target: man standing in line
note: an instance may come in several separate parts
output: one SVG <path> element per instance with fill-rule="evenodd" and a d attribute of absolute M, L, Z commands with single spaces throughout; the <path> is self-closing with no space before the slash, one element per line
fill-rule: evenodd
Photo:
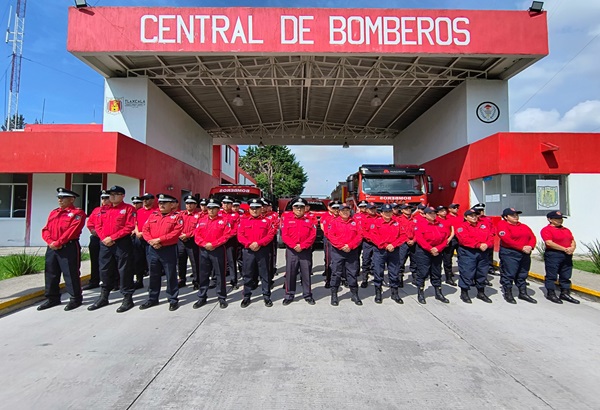
<path fill-rule="evenodd" d="M 361 284 L 361 288 L 367 288 L 368 284 L 368 276 L 373 274 L 373 254 L 375 246 L 371 237 L 371 232 L 375 227 L 376 222 L 380 217 L 377 212 L 377 206 L 373 203 L 369 203 L 366 207 L 367 211 L 367 215 L 361 219 L 361 226 L 363 239 L 362 248 L 362 265 L 363 281 Z"/>
<path fill-rule="evenodd" d="M 234 213 L 233 206 L 234 200 L 228 196 L 224 196 L 222 200 L 222 214 L 227 220 L 232 230 L 232 234 L 225 245 L 227 260 L 227 268 L 230 279 L 230 283 L 235 289 L 239 288 L 238 283 L 238 259 L 239 243 L 236 236 L 238 221 L 239 223 L 240 215 L 237 211 Z"/>
<path fill-rule="evenodd" d="M 82 290 L 90 290 L 100 287 L 99 257 L 100 247 L 100 240 L 98 237 L 96 230 L 97 219 L 100 215 L 102 207 L 110 206 L 109 194 L 103 189 L 100 196 L 101 204 L 92 211 L 87 221 L 87 227 L 91 234 L 90 236 L 88 248 L 90 257 L 90 263 L 91 273 L 89 282 Z M 117 276 L 117 272 L 114 270 L 112 277 Z"/>
<path fill-rule="evenodd" d="M 113 186 L 107 190 L 111 205 L 101 209 L 96 230 L 101 241 L 99 258 L 100 274 L 102 283 L 101 296 L 87 309 L 92 311 L 107 305 L 110 292 L 113 287 L 111 272 L 115 266 L 119 273 L 120 281 L 120 289 L 124 297 L 121 305 L 117 310 L 118 314 L 131 309 L 134 305 L 132 297 L 134 290 L 132 260 L 133 243 L 130 236 L 135 226 L 136 211 L 133 206 L 124 202 L 125 189 L 120 186 Z"/>
<path fill-rule="evenodd" d="M 144 239 L 142 234 L 143 228 L 150 215 L 154 212 L 158 210 L 154 195 L 150 193 L 145 193 L 140 198 L 142 201 L 143 206 L 136 210 L 136 224 L 134 232 L 135 236 L 134 245 L 134 254 L 139 251 L 138 255 L 141 255 L 133 267 L 137 280 L 134 284 L 134 288 L 137 289 L 143 288 L 143 277 L 148 274 L 148 269 L 147 254 L 148 244 Z M 135 250 L 137 246 L 137 251 Z"/>
<path fill-rule="evenodd" d="M 143 238 L 137 236 L 136 228 L 132 231 L 133 251 L 133 267 L 136 280 L 134 283 L 134 288 L 139 289 L 143 288 L 143 277 L 147 272 L 146 251 L 145 240 L 142 244 Z M 143 208 L 143 200 L 138 196 L 131 196 L 131 202 L 136 211 L 136 220 L 139 215 L 139 210 Z"/>
<path fill-rule="evenodd" d="M 183 229 L 177 244 L 178 256 L 178 277 L 179 275 L 178 289 L 186 286 L 187 266 L 187 262 L 189 258 L 192 271 L 192 283 L 195 290 L 198 290 L 198 272 L 199 250 L 193 236 L 196 227 L 201 215 L 197 208 L 198 202 L 196 198 L 192 195 L 187 195 L 184 199 L 186 209 L 180 212 L 183 220 Z"/>
<path fill-rule="evenodd" d="M 70 300 L 64 310 L 69 311 L 82 305 L 82 291 L 80 279 L 80 263 L 81 251 L 79 240 L 85 221 L 86 216 L 83 210 L 76 208 L 73 204 L 78 194 L 64 188 L 57 188 L 57 195 L 59 207 L 50 212 L 46 225 L 42 230 L 42 237 L 47 244 L 47 248 L 45 256 L 45 296 L 48 300 L 36 308 L 41 311 L 60 304 L 61 297 L 59 288 L 61 271 L 64 277 L 66 288 L 70 296 Z"/>

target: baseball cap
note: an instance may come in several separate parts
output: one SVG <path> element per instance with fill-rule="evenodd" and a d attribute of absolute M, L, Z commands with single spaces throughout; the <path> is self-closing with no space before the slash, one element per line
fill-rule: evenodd
<path fill-rule="evenodd" d="M 563 215 L 560 211 L 551 211 L 545 216 L 549 219 L 566 219 L 567 217 Z"/>
<path fill-rule="evenodd" d="M 145 193 L 140 197 L 143 201 L 144 200 L 154 199 L 156 197 L 153 194 L 149 193 Z"/>
<path fill-rule="evenodd" d="M 459 208 L 460 206 L 460 204 L 456 203 L 452 203 L 447 207 L 450 208 Z"/>
<path fill-rule="evenodd" d="M 417 206 L 417 208 L 423 210 L 427 208 L 427 206 L 425 204 L 421 203 L 420 202 Z"/>
<path fill-rule="evenodd" d="M 502 213 L 503 218 L 504 217 L 509 215 L 520 214 L 522 213 L 522 211 L 518 211 L 514 208 L 505 208 Z M 474 207 L 473 209 L 475 209 Z"/>
<path fill-rule="evenodd" d="M 112 186 L 106 191 L 110 194 L 125 194 L 125 190 L 123 187 L 115 185 L 116 186 Z"/>
<path fill-rule="evenodd" d="M 476 215 L 478 214 L 475 210 L 471 209 L 469 209 L 464 212 L 464 216 Z"/>
<path fill-rule="evenodd" d="M 383 204 L 381 208 L 381 212 L 391 212 L 393 208 L 392 209 L 392 205 L 388 204 Z"/>
<path fill-rule="evenodd" d="M 449 209 L 445 206 L 442 205 L 438 206 L 434 209 L 436 209 L 436 212 L 438 212 L 445 209 L 445 210 Z"/>
<path fill-rule="evenodd" d="M 340 205 L 339 210 L 351 209 L 351 207 L 347 204 L 344 203 Z"/>
<path fill-rule="evenodd" d="M 436 209 L 432 207 L 425 207 L 423 211 L 425 213 L 436 213 Z"/>

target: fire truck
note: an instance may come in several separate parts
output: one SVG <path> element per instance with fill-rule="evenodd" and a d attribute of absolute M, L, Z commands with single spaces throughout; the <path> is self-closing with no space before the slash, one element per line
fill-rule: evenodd
<path fill-rule="evenodd" d="M 431 194 L 433 185 L 431 177 L 426 174 L 425 169 L 417 165 L 396 165 L 364 164 L 359 167 L 358 172 L 348 176 L 346 181 L 348 194 L 354 201 L 355 205 L 362 200 L 375 203 L 379 205 L 386 203 L 407 203 L 412 205 L 427 204 L 428 200 L 427 196 Z"/>
<path fill-rule="evenodd" d="M 210 189 L 209 198 L 214 198 L 221 201 L 224 196 L 230 196 L 234 200 L 241 202 L 243 208 L 247 208 L 247 203 L 254 198 L 259 198 L 263 197 L 261 189 L 255 186 L 247 185 L 219 185 Z"/>

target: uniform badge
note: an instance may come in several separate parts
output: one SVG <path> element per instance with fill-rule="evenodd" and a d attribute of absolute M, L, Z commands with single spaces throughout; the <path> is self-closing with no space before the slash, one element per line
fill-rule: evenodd
<path fill-rule="evenodd" d="M 81 218 L 80 214 L 79 216 L 78 214 L 75 218 L 75 220 L 80 220 Z"/>
<path fill-rule="evenodd" d="M 375 225 L 373 224 L 371 224 L 370 229 L 374 229 Z"/>
<path fill-rule="evenodd" d="M 265 223 L 268 221 L 266 219 L 262 219 L 262 222 Z"/>
<path fill-rule="evenodd" d="M 176 215 L 171 215 L 170 217 L 171 219 L 175 219 L 176 217 Z"/>
<path fill-rule="evenodd" d="M 219 225 L 223 225 L 224 223 L 223 219 L 222 221 L 221 219 L 218 223 Z"/>
<path fill-rule="evenodd" d="M 179 225 L 182 225 L 183 224 L 183 220 L 181 218 L 178 222 Z"/>
<path fill-rule="evenodd" d="M 126 214 L 126 210 L 124 209 L 123 208 L 120 212 L 120 214 Z"/>
<path fill-rule="evenodd" d="M 499 234 L 499 236 L 504 236 L 505 235 L 505 231 L 500 231 Z"/>
<path fill-rule="evenodd" d="M 483 224 L 479 227 L 482 229 L 486 229 L 486 225 Z"/>
<path fill-rule="evenodd" d="M 457 232 L 462 232 L 463 230 L 463 228 L 461 227 L 457 229 Z"/>
<path fill-rule="evenodd" d="M 75 215 L 71 212 L 69 212 L 67 216 L 71 218 Z"/>
<path fill-rule="evenodd" d="M 441 224 L 438 224 L 439 227 L 443 227 L 443 224 L 439 223 Z"/>
<path fill-rule="evenodd" d="M 356 222 L 352 221 L 351 224 L 353 226 L 357 225 L 356 224 Z"/>

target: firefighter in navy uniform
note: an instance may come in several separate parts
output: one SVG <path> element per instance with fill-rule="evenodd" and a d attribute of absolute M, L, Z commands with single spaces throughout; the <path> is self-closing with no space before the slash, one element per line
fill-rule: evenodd
<path fill-rule="evenodd" d="M 487 250 L 493 247 L 494 241 L 493 228 L 488 224 L 477 217 L 476 211 L 469 209 L 464 214 L 466 221 L 456 226 L 456 236 L 459 242 L 459 257 L 458 261 L 459 273 L 459 286 L 461 289 L 461 300 L 466 303 L 472 303 L 468 292 L 471 286 L 476 286 L 478 291 L 477 298 L 487 303 L 492 302 L 485 293 L 486 278 L 489 267 L 489 260 Z"/>
<path fill-rule="evenodd" d="M 581 302 L 570 295 L 571 285 L 571 280 L 573 265 L 572 260 L 576 247 L 576 243 L 572 233 L 569 229 L 563 226 L 563 221 L 566 217 L 559 211 L 552 211 L 546 214 L 549 224 L 541 230 L 541 236 L 545 243 L 546 247 L 544 256 L 545 272 L 545 287 L 547 291 L 547 299 L 555 303 L 561 304 L 563 300 L 576 304 Z M 555 281 L 559 280 L 560 290 L 560 297 L 557 297 L 555 292 L 556 286 Z"/>
<path fill-rule="evenodd" d="M 88 248 L 90 257 L 90 279 L 87 285 L 83 287 L 83 290 L 91 290 L 100 287 L 99 257 L 100 247 L 100 240 L 95 229 L 97 218 L 100 216 L 101 208 L 106 206 L 110 206 L 109 194 L 103 189 L 100 196 L 101 202 L 100 206 L 95 208 L 91 213 L 87 221 L 86 225 L 91 234 L 90 236 Z M 114 269 L 113 273 L 113 277 L 115 277 L 119 274 Z"/>
<path fill-rule="evenodd" d="M 144 244 L 142 243 L 143 239 L 138 237 L 136 229 L 132 232 L 133 250 L 133 267 L 136 279 L 134 283 L 134 288 L 139 289 L 143 288 L 143 277 L 147 271 L 146 254 L 146 250 Z M 131 203 L 136 210 L 136 215 L 138 215 L 138 211 L 143 208 L 143 201 L 140 196 L 131 196 Z"/>
<path fill-rule="evenodd" d="M 359 261 L 360 245 L 363 239 L 360 224 L 353 220 L 351 216 L 351 208 L 346 204 L 342 204 L 339 209 L 339 216 L 333 219 L 329 222 L 328 233 L 329 242 L 331 247 L 331 268 L 332 272 L 331 283 L 331 305 L 335 306 L 339 306 L 338 292 L 342 277 L 345 272 L 351 293 L 351 300 L 357 305 L 363 305 L 358 293 L 358 278 L 360 267 Z"/>
<path fill-rule="evenodd" d="M 455 249 L 453 245 L 453 241 L 456 241 L 455 236 L 455 230 L 453 224 L 454 220 L 447 217 L 448 213 L 448 208 L 442 205 L 436 207 L 436 211 L 438 220 L 447 227 L 450 231 L 450 237 L 448 240 L 448 244 L 444 250 L 442 254 L 443 263 L 443 267 L 445 275 L 445 283 L 452 286 L 457 286 L 457 285 L 453 277 L 452 266 L 452 259 Z"/>
<path fill-rule="evenodd" d="M 208 214 L 200 219 L 194 233 L 194 239 L 200 250 L 199 265 L 199 284 L 198 301 L 192 306 L 195 310 L 207 304 L 207 294 L 209 287 L 209 278 L 213 273 L 216 280 L 217 294 L 221 310 L 225 308 L 229 305 L 226 301 L 226 265 L 227 257 L 225 244 L 229 241 L 234 232 L 231 226 L 231 222 L 229 217 L 219 212 L 221 204 L 212 198 L 207 201 Z"/>
<path fill-rule="evenodd" d="M 188 258 L 192 269 L 192 283 L 195 290 L 198 290 L 198 270 L 199 250 L 197 245 L 194 240 L 194 231 L 201 216 L 200 212 L 197 208 L 198 204 L 198 200 L 192 195 L 188 195 L 184 197 L 185 209 L 180 212 L 183 220 L 183 229 L 177 244 L 178 256 L 178 288 L 186 287 L 187 266 Z"/>
<path fill-rule="evenodd" d="M 239 288 L 238 281 L 238 264 L 239 244 L 236 237 L 237 227 L 240 217 L 239 212 L 233 210 L 233 206 L 234 200 L 228 196 L 224 196 L 221 201 L 222 205 L 222 209 L 221 213 L 227 220 L 232 230 L 232 234 L 226 244 L 227 268 L 231 286 L 235 288 Z"/>
<path fill-rule="evenodd" d="M 178 297 L 179 293 L 177 267 L 178 260 L 177 249 L 177 243 L 183 229 L 183 219 L 177 210 L 178 202 L 176 198 L 166 194 L 158 194 L 158 211 L 153 212 L 145 223 L 142 234 L 144 239 L 148 244 L 147 257 L 149 268 L 149 299 L 138 308 L 142 310 L 158 305 L 161 285 L 161 277 L 164 271 L 166 278 L 166 291 L 169 302 L 169 310 L 174 311 L 179 308 Z"/>
<path fill-rule="evenodd" d="M 125 189 L 120 186 L 113 186 L 107 190 L 111 205 L 102 208 L 97 219 L 96 231 L 101 241 L 99 259 L 100 274 L 102 283 L 101 293 L 99 298 L 92 305 L 88 306 L 88 310 L 95 310 L 109 304 L 108 300 L 110 292 L 114 287 L 113 279 L 111 273 L 116 268 L 119 274 L 120 289 L 123 296 L 123 302 L 116 312 L 121 313 L 133 308 L 134 304 L 132 296 L 134 292 L 134 287 L 132 261 L 133 244 L 131 238 L 131 233 L 134 229 L 136 216 L 135 208 L 131 205 L 124 202 Z"/>
<path fill-rule="evenodd" d="M 434 286 L 436 299 L 444 303 L 449 303 L 448 299 L 442 294 L 441 284 L 442 252 L 447 245 L 450 232 L 448 228 L 437 220 L 436 209 L 429 207 L 423 209 L 424 221 L 415 223 L 415 240 L 417 244 L 415 251 L 415 256 L 417 267 L 417 274 L 415 280 L 418 291 L 418 302 L 422 304 L 426 303 L 424 295 L 424 284 L 427 277 L 430 277 L 431 284 Z"/>
<path fill-rule="evenodd" d="M 320 225 L 323 232 L 324 265 L 325 263 L 324 271 L 325 281 L 324 288 L 331 288 L 331 277 L 332 273 L 331 268 L 331 246 L 328 239 L 328 230 L 330 226 L 332 221 L 339 216 L 340 201 L 335 200 L 329 202 L 327 207 L 328 209 L 328 213 L 322 216 L 320 220 Z"/>
<path fill-rule="evenodd" d="M 361 219 L 361 224 L 363 240 L 362 245 L 362 268 L 363 280 L 360 286 L 363 288 L 367 288 L 369 275 L 373 275 L 373 254 L 375 246 L 371 237 L 371 230 L 375 228 L 375 223 L 380 217 L 377 212 L 377 208 L 376 204 L 371 202 L 366 207 L 366 216 Z"/>
<path fill-rule="evenodd" d="M 69 311 L 82 305 L 82 291 L 80 277 L 80 249 L 79 239 L 86 220 L 85 212 L 72 204 L 79 195 L 72 191 L 62 188 L 57 188 L 57 195 L 59 207 L 50 212 L 46 225 L 42 230 L 42 237 L 47 244 L 47 248 L 45 256 L 45 296 L 47 300 L 36 309 L 44 310 L 60 304 L 60 278 L 62 273 L 64 277 L 66 288 L 70 296 L 70 300 L 64 310 Z"/>
<path fill-rule="evenodd" d="M 251 301 L 254 271 L 257 270 L 262 282 L 262 293 L 265 306 L 269 307 L 273 306 L 271 299 L 271 291 L 269 273 L 269 245 L 275 236 L 275 228 L 271 221 L 265 218 L 261 214 L 263 204 L 261 200 L 255 198 L 250 201 L 249 206 L 249 216 L 240 220 L 237 233 L 238 240 L 243 247 L 242 254 L 243 264 L 243 268 L 242 272 L 244 281 L 243 299 L 241 303 L 242 309 L 250 305 Z"/>
<path fill-rule="evenodd" d="M 517 286 L 519 293 L 518 298 L 526 301 L 530 303 L 537 303 L 537 301 L 527 294 L 527 287 L 526 283 L 531 263 L 531 253 L 536 244 L 536 237 L 530 228 L 526 225 L 519 222 L 519 216 L 522 212 L 518 211 L 514 208 L 507 208 L 503 210 L 502 219 L 498 224 L 497 228 L 500 239 L 500 249 L 499 254 L 503 272 L 500 280 L 505 300 L 509 303 L 514 304 L 516 302 L 512 294 L 513 283 Z"/>
<path fill-rule="evenodd" d="M 306 302 L 311 305 L 315 304 L 312 294 L 311 285 L 312 263 L 313 252 L 312 247 L 316 238 L 316 229 L 315 220 L 305 215 L 308 204 L 306 200 L 299 198 L 292 203 L 293 215 L 287 215 L 283 220 L 281 226 L 281 235 L 286 248 L 285 296 L 283 301 L 283 305 L 289 305 L 293 300 L 295 295 L 298 269 L 300 270 L 303 292 L 303 296 Z"/>
<path fill-rule="evenodd" d="M 414 248 L 415 250 L 414 231 L 415 224 L 412 218 L 412 207 L 408 204 L 403 204 L 399 206 L 401 212 L 397 219 L 404 227 L 401 236 L 401 244 L 399 248 L 399 287 L 404 288 L 404 275 L 406 262 L 410 255 L 411 259 L 411 267 L 413 264 L 412 259 L 414 259 Z"/>

